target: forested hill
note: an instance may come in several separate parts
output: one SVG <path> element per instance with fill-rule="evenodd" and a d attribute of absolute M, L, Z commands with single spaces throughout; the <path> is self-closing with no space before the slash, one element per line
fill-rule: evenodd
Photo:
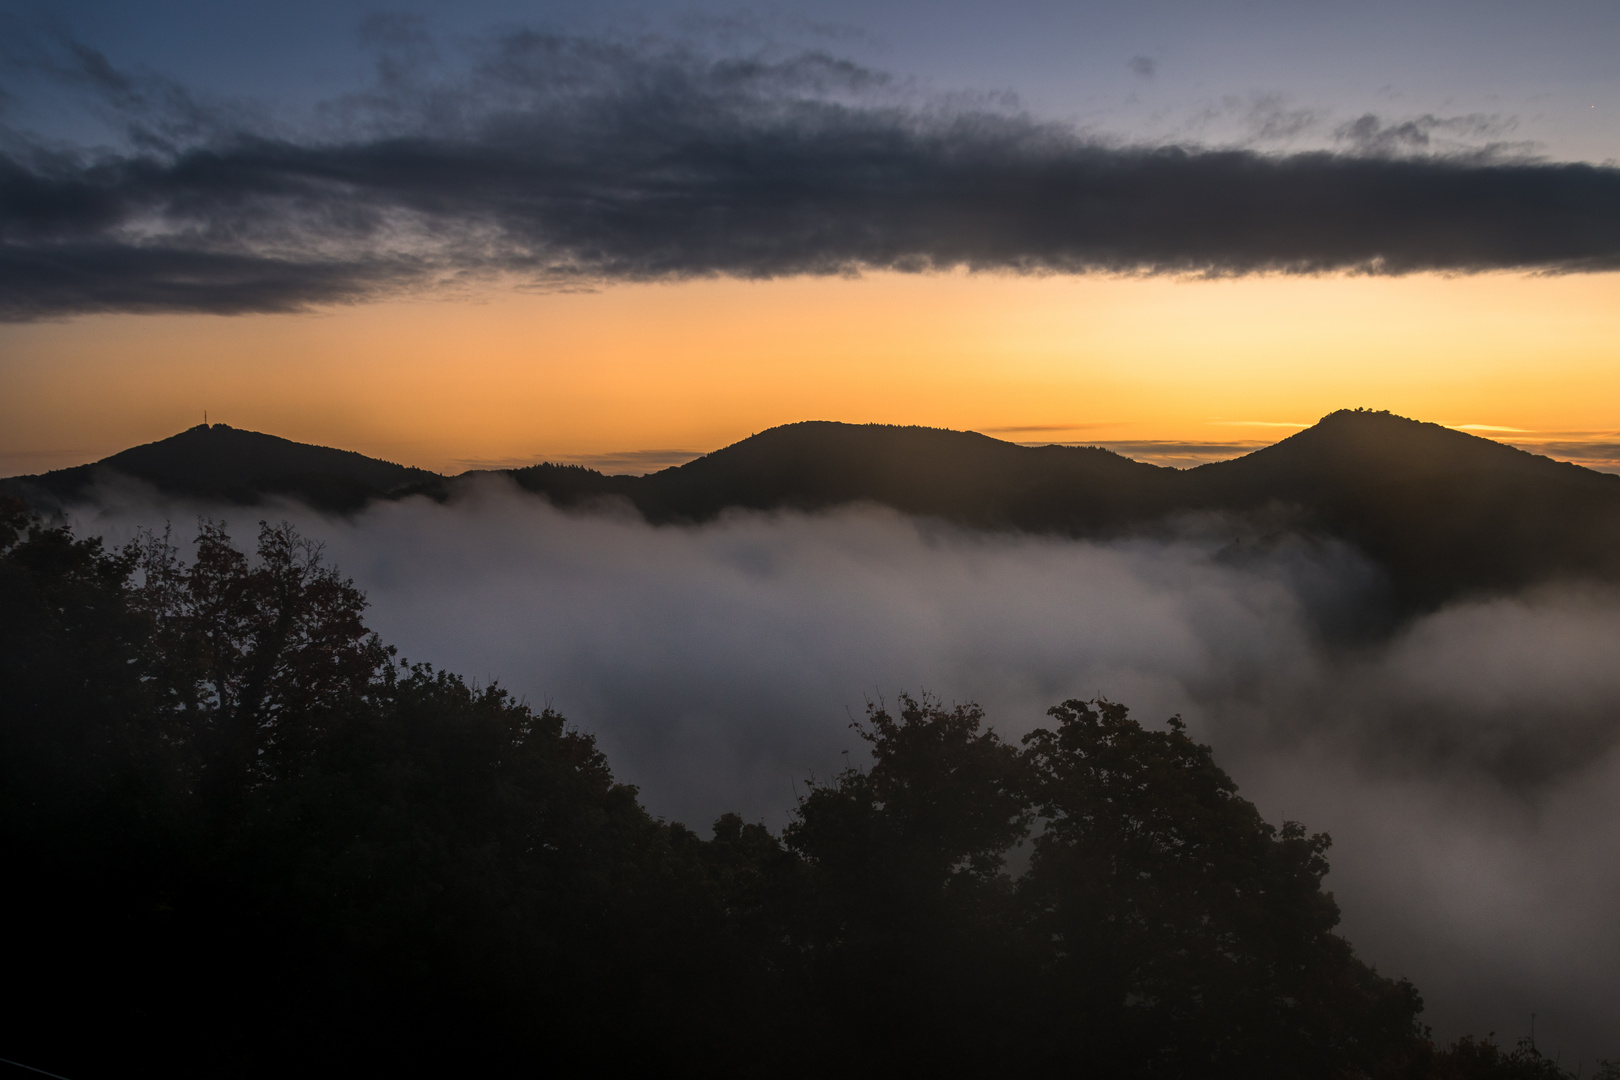
<path fill-rule="evenodd" d="M 678 467 L 642 476 L 611 476 L 577 466 L 542 464 L 509 473 L 520 486 L 564 506 L 582 506 L 605 497 L 623 497 L 653 523 L 702 522 L 732 508 L 816 510 L 865 501 L 974 528 L 1100 537 L 1150 530 L 1188 512 L 1262 514 L 1275 525 L 1343 539 L 1357 546 L 1387 571 L 1399 606 L 1418 610 L 1469 591 L 1502 591 L 1555 577 L 1620 579 L 1620 479 L 1445 428 L 1384 412 L 1340 411 L 1280 443 L 1234 460 L 1183 471 L 1147 465 L 1100 448 L 1021 446 L 974 433 L 915 427 L 809 422 L 776 427 Z M 213 424 L 116 455 L 95 464 L 0 483 L 35 506 L 81 499 L 95 476 L 121 472 L 179 494 L 249 503 L 269 493 L 295 496 L 323 509 L 352 510 L 375 498 L 423 494 L 447 499 L 471 474 L 450 478 L 340 451 Z"/>
<path fill-rule="evenodd" d="M 1189 490 L 1181 504 L 1238 513 L 1274 504 L 1299 508 L 1311 527 L 1354 543 L 1386 568 L 1405 602 L 1425 607 L 1467 590 L 1512 590 L 1550 577 L 1620 579 L 1620 478 L 1551 459 L 1458 431 L 1381 412 L 1340 411 L 1280 443 L 1230 461 L 1210 464 L 1182 473 Z"/>
<path fill-rule="evenodd" d="M 437 474 L 372 458 L 354 452 L 295 442 L 271 435 L 237 429 L 224 424 L 203 424 L 160 441 L 131 448 L 92 464 L 0 481 L 0 489 L 39 507 L 67 503 L 84 498 L 97 479 L 119 474 L 146 482 L 169 494 L 249 504 L 267 495 L 290 495 L 323 510 L 354 510 L 372 499 L 404 487 L 437 479 Z"/>
<path fill-rule="evenodd" d="M 574 468 L 542 464 L 512 473 L 521 486 L 567 504 L 605 492 L 629 497 L 648 519 L 658 523 L 707 520 L 729 508 L 817 510 L 856 502 L 876 503 L 973 527 L 1088 532 L 1112 530 L 1155 517 L 1176 502 L 1178 471 L 1137 462 L 1100 448 L 1026 447 L 975 433 L 916 427 L 807 422 L 773 428 L 686 464 L 641 477 L 607 477 Z"/>
<path fill-rule="evenodd" d="M 514 472 L 517 483 L 566 506 L 611 493 L 630 499 L 651 522 L 703 521 L 730 507 L 815 509 L 866 501 L 973 527 L 1102 537 L 1153 528 L 1181 514 L 1271 512 L 1273 522 L 1354 543 L 1387 571 L 1399 605 L 1419 609 L 1470 591 L 1499 591 L 1557 577 L 1620 578 L 1620 479 L 1443 427 L 1379 412 L 1345 410 L 1273 446 L 1236 459 L 1183 471 L 1143 464 L 1099 448 L 1019 446 L 970 432 L 816 422 L 774 428 L 685 465 L 642 477 L 610 477 L 574 467 L 541 465 Z"/>

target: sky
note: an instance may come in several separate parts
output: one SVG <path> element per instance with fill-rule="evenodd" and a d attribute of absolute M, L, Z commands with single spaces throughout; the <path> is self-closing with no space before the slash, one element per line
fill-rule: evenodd
<path fill-rule="evenodd" d="M 977 429 L 1013 441 L 1100 444 L 1158 463 L 1187 465 L 1265 445 L 1340 407 L 1383 408 L 1620 471 L 1620 11 L 1611 4 L 947 3 L 688 4 L 6 3 L 0 22 L 0 474 L 28 473 L 89 461 L 209 419 L 445 471 L 556 459 L 633 473 L 677 463 L 779 423 L 811 418 Z"/>

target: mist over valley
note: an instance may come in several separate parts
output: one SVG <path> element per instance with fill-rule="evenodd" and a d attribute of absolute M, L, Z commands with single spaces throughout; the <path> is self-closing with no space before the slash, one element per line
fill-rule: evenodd
<path fill-rule="evenodd" d="M 1179 713 L 1270 821 L 1297 820 L 1332 835 L 1330 887 L 1343 907 L 1342 932 L 1370 963 L 1418 984 L 1437 1035 L 1521 1035 L 1535 1011 L 1539 1045 L 1588 1060 L 1614 1045 L 1620 935 L 1609 916 L 1620 896 L 1620 598 L 1608 552 L 1587 527 L 1578 547 L 1525 539 L 1558 511 L 1584 522 L 1614 520 L 1620 481 L 1383 414 L 1338 414 L 1291 442 L 1315 453 L 1268 464 L 1276 496 L 1223 480 L 1228 506 L 1196 493 L 1177 508 L 1162 493 L 1187 477 L 1096 451 L 1075 451 L 1079 471 L 1052 476 L 1052 454 L 944 432 L 849 428 L 856 439 L 971 440 L 964 463 L 931 454 L 827 453 L 836 426 L 800 426 L 813 439 L 743 458 L 738 447 L 640 480 L 551 467 L 446 480 L 385 472 L 378 492 L 351 481 L 341 509 L 289 498 L 285 477 L 219 473 L 219 457 L 193 458 L 208 482 L 87 469 L 73 484 L 32 479 L 78 532 L 121 544 L 169 526 L 184 549 L 197 516 L 223 520 L 244 537 L 258 518 L 290 521 L 367 594 L 369 624 L 406 656 L 504 686 L 589 733 L 651 812 L 700 830 L 728 811 L 781 828 L 810 781 L 869 760 L 850 722 L 902 692 L 981 704 L 995 729 L 1012 740 L 1045 723 L 1047 707 L 1071 698 L 1123 701 L 1148 726 Z M 1321 448 L 1334 423 L 1439 443 L 1452 458 L 1383 456 Z M 342 488 L 304 463 L 302 496 L 316 500 Z M 1220 468 L 1252 475 L 1291 447 L 1286 443 Z M 1399 547 L 1386 522 L 1411 527 L 1427 513 L 1433 528 Z M 1438 507 L 1413 498 L 1423 483 L 1461 495 Z M 975 480 L 972 451 L 1013 461 Z M 1542 501 L 1536 516 L 1503 501 L 1524 490 Z M 1005 479 L 1033 462 L 1032 495 Z M 1386 521 L 1346 515 L 1356 505 L 1383 505 Z M 1480 517 L 1456 523 L 1459 504 Z"/>
<path fill-rule="evenodd" d="M 1580 0 L 1528 4 L 775 0 L 763 7 L 690 0 L 212 4 L 193 0 L 0 0 L 0 925 L 7 927 L 0 1074 L 266 1080 L 298 1075 L 1089 1080 L 1620 1080 L 1620 77 L 1620 6 Z"/>

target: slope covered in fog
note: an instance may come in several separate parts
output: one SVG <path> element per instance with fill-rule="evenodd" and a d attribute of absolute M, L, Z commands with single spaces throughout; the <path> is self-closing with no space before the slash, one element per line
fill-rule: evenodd
<path fill-rule="evenodd" d="M 870 502 L 971 527 L 1083 532 L 1115 529 L 1155 517 L 1174 504 L 1178 473 L 1095 448 L 1021 446 L 972 432 L 887 425 L 858 425 L 819 421 L 776 427 L 686 464 L 638 478 L 602 477 L 598 487 L 578 482 L 581 474 L 546 464 L 515 472 L 519 485 L 566 502 L 597 491 L 625 495 L 653 522 L 703 521 L 729 508 L 815 510 L 859 502 Z"/>
<path fill-rule="evenodd" d="M 643 476 L 612 476 L 576 466 L 541 464 L 510 473 L 519 486 L 565 507 L 583 507 L 611 498 L 627 499 L 650 523 L 703 523 L 730 509 L 812 511 L 866 502 L 975 529 L 1096 538 L 1158 532 L 1173 521 L 1184 528 L 1189 515 L 1243 516 L 1263 534 L 1284 532 L 1338 538 L 1360 549 L 1385 572 L 1399 609 L 1425 610 L 1456 596 L 1507 591 L 1553 579 L 1620 578 L 1620 479 L 1460 432 L 1383 412 L 1335 412 L 1308 430 L 1241 458 L 1183 471 L 1146 464 L 1094 447 L 1022 446 L 975 433 L 916 427 L 809 422 L 776 427 L 683 465 Z M 324 510 L 354 510 L 371 499 L 419 494 L 447 498 L 473 477 L 447 478 L 358 455 L 215 425 L 133 449 L 91 465 L 6 482 L 9 489 L 38 504 L 84 500 L 96 478 L 123 473 L 179 495 L 248 503 L 273 495 L 293 496 Z"/>
<path fill-rule="evenodd" d="M 1096 537 L 1149 529 L 1188 513 L 1260 514 L 1273 528 L 1329 535 L 1352 542 L 1386 570 L 1402 606 L 1428 607 L 1454 595 L 1512 589 L 1550 577 L 1620 577 L 1620 478 L 1556 461 L 1468 434 L 1379 412 L 1341 411 L 1289 439 L 1244 457 L 1184 471 L 1145 465 L 1098 448 L 1018 446 L 969 432 L 816 422 L 777 427 L 682 466 L 639 478 L 602 476 L 581 469 L 544 465 L 515 472 L 519 484 L 568 506 L 590 496 L 623 495 L 653 522 L 708 520 L 726 508 L 810 510 L 867 501 L 972 527 Z"/>

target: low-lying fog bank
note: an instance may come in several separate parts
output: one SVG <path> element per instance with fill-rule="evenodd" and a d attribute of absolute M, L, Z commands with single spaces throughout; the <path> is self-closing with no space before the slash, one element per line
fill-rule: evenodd
<path fill-rule="evenodd" d="M 639 786 L 650 810 L 700 827 L 731 808 L 780 826 L 804 777 L 835 772 L 864 749 L 848 726 L 870 700 L 905 689 L 982 703 L 1000 731 L 1013 737 L 1041 724 L 1045 708 L 1066 698 L 1103 696 L 1128 703 L 1145 724 L 1180 712 L 1269 820 L 1297 819 L 1334 837 L 1330 883 L 1344 910 L 1344 934 L 1385 973 L 1409 975 L 1424 992 L 1437 1035 L 1494 1031 L 1509 1044 L 1535 1021 L 1541 1047 L 1569 1062 L 1620 1049 L 1620 762 L 1620 595 L 1575 587 L 1454 604 L 1379 641 L 1338 633 L 1377 590 L 1377 575 L 1349 549 L 1292 538 L 1256 540 L 1238 523 L 1190 531 L 1184 539 L 1093 543 L 967 533 L 873 508 L 818 515 L 737 515 L 708 526 L 650 528 L 626 510 L 567 515 L 493 480 L 450 506 L 420 500 L 378 505 L 353 518 L 326 518 L 297 505 L 254 510 L 175 504 L 134 488 L 109 491 L 74 515 L 75 527 L 119 543 L 170 520 L 184 542 L 198 513 L 226 518 L 245 547 L 259 517 L 285 518 L 316 539 L 371 598 L 370 623 L 405 656 L 504 684 L 595 734 L 620 777 Z"/>

